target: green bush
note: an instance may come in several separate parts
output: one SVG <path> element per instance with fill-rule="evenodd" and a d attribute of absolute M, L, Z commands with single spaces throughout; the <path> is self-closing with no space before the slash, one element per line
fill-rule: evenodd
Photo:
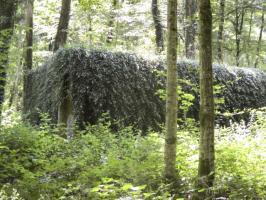
<path fill-rule="evenodd" d="M 9 183 L 26 199 L 51 198 L 59 198 L 67 195 L 71 196 L 79 194 L 83 198 L 89 197 L 90 189 L 99 185 L 104 177 L 112 177 L 122 182 L 131 182 L 138 185 L 142 183 L 148 184 L 150 188 L 158 187 L 161 181 L 160 173 L 163 162 L 162 157 L 162 140 L 155 133 L 143 138 L 130 128 L 125 128 L 114 135 L 108 125 L 100 123 L 94 126 L 88 126 L 86 130 L 82 131 L 76 131 L 76 135 L 74 139 L 69 141 L 60 136 L 63 130 L 56 128 L 51 128 L 47 123 L 43 123 L 40 129 L 35 129 L 31 127 L 20 125 L 9 128 L 2 128 L 0 138 L 1 143 L 0 147 L 1 151 L 1 173 L 0 180 L 2 184 Z"/>
<path fill-rule="evenodd" d="M 226 130 L 227 134 L 218 140 L 216 146 L 216 166 L 217 173 L 216 180 L 217 193 L 223 193 L 231 199 L 265 199 L 266 197 L 266 156 L 265 152 L 266 148 L 266 123 L 265 112 L 264 114 L 260 111 L 255 113 L 257 119 L 254 123 L 246 125 L 243 124 L 232 126 L 230 130 Z"/>
<path fill-rule="evenodd" d="M 71 140 L 65 139 L 64 128 L 50 126 L 49 119 L 44 117 L 43 122 L 39 129 L 21 124 L 10 127 L 1 127 L 0 138 L 0 183 L 2 187 L 1 196 L 21 195 L 17 199 L 21 198 L 29 200 L 42 199 L 116 199 L 122 197 L 130 197 L 137 199 L 165 199 L 169 197 L 168 189 L 169 185 L 164 184 L 162 175 L 163 167 L 163 156 L 164 134 L 152 132 L 143 137 L 131 127 L 125 128 L 113 133 L 109 123 L 100 122 L 96 125 L 88 126 L 84 131 L 75 131 L 75 137 Z M 266 161 L 265 153 L 266 145 L 265 132 L 266 128 L 265 111 L 258 111 L 255 120 L 248 125 L 240 124 L 225 128 L 216 129 L 216 181 L 212 191 L 214 197 L 227 197 L 231 199 L 266 199 L 266 175 L 265 171 Z M 183 198 L 193 192 L 197 174 L 198 150 L 198 129 L 192 125 L 177 132 L 178 140 L 176 166 L 179 172 L 181 187 L 177 190 Z"/>

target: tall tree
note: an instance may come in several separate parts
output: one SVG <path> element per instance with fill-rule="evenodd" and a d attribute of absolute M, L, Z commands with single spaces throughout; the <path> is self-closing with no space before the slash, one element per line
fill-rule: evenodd
<path fill-rule="evenodd" d="M 59 23 L 57 30 L 57 31 L 54 43 L 53 50 L 54 52 L 58 50 L 59 48 L 64 46 L 67 40 L 68 29 L 70 17 L 71 1 L 72 0 L 62 0 L 62 4 L 60 16 Z"/>
<path fill-rule="evenodd" d="M 116 31 L 116 25 L 117 27 L 116 20 L 117 10 L 119 6 L 119 1 L 117 0 L 113 0 L 112 3 L 111 8 L 109 21 L 108 26 L 109 24 L 109 29 L 107 34 L 107 38 L 106 42 L 108 43 L 112 43 L 114 38 L 115 38 L 117 34 Z"/>
<path fill-rule="evenodd" d="M 257 68 L 259 61 L 261 47 L 262 37 L 263 32 L 265 24 L 265 19 L 264 14 L 265 16 L 265 10 L 266 6 L 263 6 L 261 20 L 261 24 L 259 37 L 258 42 L 256 56 L 256 58 L 255 62 L 254 67 Z"/>
<path fill-rule="evenodd" d="M 224 10 L 225 12 L 225 0 L 220 0 L 219 7 L 219 24 L 217 40 L 217 52 L 218 60 L 219 62 L 223 62 L 223 35 L 224 27 L 225 15 Z"/>
<path fill-rule="evenodd" d="M 248 66 L 250 66 L 250 52 L 249 54 L 250 48 L 251 36 L 252 31 L 253 19 L 255 9 L 253 6 L 251 9 L 249 21 L 249 28 L 247 41 L 245 41 L 245 52 Z"/>
<path fill-rule="evenodd" d="M 199 175 L 198 187 L 201 188 L 207 189 L 213 185 L 214 179 L 214 162 L 215 158 L 214 151 L 214 104 L 213 87 L 212 52 L 212 16 L 211 5 L 210 0 L 199 0 L 199 50 L 200 72 L 200 135 L 199 152 L 199 156 L 198 177 Z M 205 192 L 199 193 L 199 199 L 209 199 L 205 197 L 206 193 Z"/>
<path fill-rule="evenodd" d="M 163 28 L 162 21 L 159 8 L 158 1 L 159 0 L 152 0 L 151 10 L 152 12 L 153 20 L 155 28 L 155 33 L 156 41 L 157 51 L 160 52 L 164 50 L 164 45 Z"/>
<path fill-rule="evenodd" d="M 6 72 L 8 65 L 8 53 L 10 45 L 10 42 L 13 34 L 14 24 L 14 16 L 16 8 L 17 1 L 15 0 L 0 0 L 0 52 L 0 114 L 1 116 L 2 109 L 2 105 L 4 101 L 4 97 L 6 80 Z"/>
<path fill-rule="evenodd" d="M 240 62 L 241 46 L 241 39 L 244 22 L 245 11 L 244 2 L 241 2 L 240 4 L 239 0 L 236 0 L 235 3 L 235 19 L 231 21 L 233 24 L 235 31 L 235 36 L 236 52 L 236 56 L 235 54 L 236 60 L 236 66 L 239 66 Z"/>
<path fill-rule="evenodd" d="M 177 56 L 177 0 L 168 0 L 167 17 L 167 84 L 166 89 L 167 93 L 166 106 L 166 126 L 165 149 L 164 155 L 165 163 L 165 172 L 164 170 L 166 180 L 170 181 L 175 181 L 177 173 L 176 172 L 176 145 L 177 137 L 176 139 L 177 125 L 177 96 L 176 92 L 177 82 L 177 70 L 176 66 Z"/>
<path fill-rule="evenodd" d="M 31 91 L 31 86 L 29 83 L 30 80 L 29 73 L 32 68 L 33 56 L 33 12 L 33 8 L 34 0 L 27 0 L 26 3 L 25 23 L 26 30 L 25 53 L 24 58 L 25 62 L 24 66 L 23 87 L 23 113 L 25 114 L 28 109 L 28 107 L 27 100 L 28 95 Z"/>
<path fill-rule="evenodd" d="M 71 94 L 68 93 L 68 89 L 70 86 L 67 79 L 68 79 L 68 75 L 65 76 L 64 85 L 64 93 L 63 95 L 64 97 L 61 102 L 58 108 L 58 124 L 62 124 L 67 126 L 67 136 L 69 139 L 73 137 L 73 133 L 72 129 L 73 123 L 73 111 Z M 57 50 L 65 45 L 67 40 L 68 28 L 70 18 L 71 0 L 62 0 L 62 4 L 60 16 L 59 23 L 56 36 L 55 39 L 53 51 L 57 51 Z"/>
<path fill-rule="evenodd" d="M 186 57 L 194 59 L 195 57 L 195 44 L 196 26 L 196 13 L 197 7 L 196 0 L 186 0 L 185 3 L 185 14 L 186 18 L 185 29 L 185 45 Z"/>

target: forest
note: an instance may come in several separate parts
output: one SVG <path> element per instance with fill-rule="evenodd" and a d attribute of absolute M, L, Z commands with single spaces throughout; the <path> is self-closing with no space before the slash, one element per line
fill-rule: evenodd
<path fill-rule="evenodd" d="M 262 200 L 266 199 L 266 25 L 265 19 L 266 7 L 266 0 L 0 0 L 0 200 Z"/>

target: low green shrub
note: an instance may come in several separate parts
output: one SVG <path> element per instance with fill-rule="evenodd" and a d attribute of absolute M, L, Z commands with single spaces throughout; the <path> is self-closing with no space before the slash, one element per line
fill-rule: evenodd
<path fill-rule="evenodd" d="M 216 150 L 216 189 L 218 194 L 221 193 L 231 199 L 266 199 L 266 122 L 266 113 L 261 111 L 256 111 L 255 116 L 256 120 L 246 125 L 244 123 L 238 124 L 234 124 L 230 127 L 219 131 L 226 134 L 217 139 Z"/>
<path fill-rule="evenodd" d="M 113 134 L 110 124 L 101 121 L 97 125 L 89 126 L 83 131 L 75 131 L 75 137 L 71 140 L 65 139 L 64 128 L 50 126 L 49 119 L 44 119 L 42 124 L 38 129 L 22 124 L 18 124 L 11 127 L 1 127 L 0 136 L 0 182 L 2 199 L 18 195 L 17 199 L 35 200 L 40 199 L 129 199 L 169 199 L 168 186 L 164 184 L 162 175 L 163 167 L 163 157 L 164 133 L 150 132 L 146 136 L 142 136 L 135 130 L 130 127 L 124 128 Z M 266 145 L 265 132 L 266 128 L 265 111 L 259 111 L 256 115 L 256 120 L 249 124 L 239 124 L 224 128 L 217 128 L 216 133 L 216 180 L 212 191 L 214 197 L 226 197 L 232 199 L 266 199 L 266 175 L 266 158 L 265 153 Z M 197 174 L 198 150 L 198 128 L 189 125 L 185 128 L 177 132 L 178 140 L 176 166 L 179 172 L 181 186 L 178 190 L 180 199 L 184 198 L 193 192 Z"/>

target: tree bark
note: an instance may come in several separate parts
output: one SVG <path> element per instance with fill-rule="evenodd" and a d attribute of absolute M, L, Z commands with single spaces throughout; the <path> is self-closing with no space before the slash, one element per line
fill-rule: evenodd
<path fill-rule="evenodd" d="M 65 45 L 67 40 L 68 28 L 70 18 L 71 0 L 62 0 L 62 4 L 60 16 L 59 23 L 55 39 L 54 44 L 53 50 L 54 52 Z"/>
<path fill-rule="evenodd" d="M 261 24 L 259 37 L 258 42 L 257 49 L 256 58 L 255 62 L 254 67 L 257 68 L 259 62 L 260 54 L 261 46 L 262 36 L 264 28 L 265 22 L 264 13 L 265 15 L 264 11 L 264 7 L 263 7 L 261 19 Z"/>
<path fill-rule="evenodd" d="M 34 0 L 27 0 L 26 3 L 25 23 L 26 31 L 26 39 L 24 60 L 25 60 L 24 68 L 23 81 L 23 114 L 26 114 L 27 109 L 28 111 L 28 106 L 27 99 L 28 95 L 31 91 L 31 86 L 29 83 L 30 80 L 29 73 L 30 72 L 32 68 L 33 56 L 33 10 Z"/>
<path fill-rule="evenodd" d="M 224 26 L 225 16 L 224 12 L 225 8 L 225 0 L 220 0 L 219 15 L 219 26 L 217 40 L 218 38 L 217 45 L 217 51 L 218 61 L 222 63 L 223 63 L 223 34 Z"/>
<path fill-rule="evenodd" d="M 176 139 L 177 125 L 177 96 L 176 92 L 177 82 L 177 69 L 176 65 L 177 57 L 177 0 L 168 0 L 167 23 L 167 84 L 166 89 L 167 93 L 166 106 L 166 130 L 164 160 L 165 158 L 165 167 L 164 172 L 166 180 L 170 182 L 176 181 L 177 174 L 176 169 L 176 145 L 177 137 Z"/>
<path fill-rule="evenodd" d="M 196 23 L 195 16 L 197 8 L 196 0 L 186 0 L 185 5 L 185 14 L 186 18 L 185 31 L 185 45 L 186 57 L 189 58 L 194 59 L 195 57 L 195 41 L 196 27 Z"/>
<path fill-rule="evenodd" d="M 198 175 L 199 179 L 198 184 L 199 189 L 205 188 L 204 192 L 198 192 L 199 199 L 208 199 L 208 195 L 207 192 L 210 187 L 213 186 L 214 178 L 214 162 L 215 158 L 214 151 L 214 108 L 213 85 L 212 55 L 212 16 L 211 5 L 210 0 L 199 0 L 199 43 L 200 47 L 199 51 L 200 71 L 200 133 L 199 154 L 199 158 Z"/>
<path fill-rule="evenodd" d="M 1 115 L 2 109 L 2 105 L 4 101 L 4 97 L 6 81 L 6 72 L 8 65 L 8 53 L 10 45 L 10 42 L 13 34 L 14 24 L 14 16 L 16 8 L 17 1 L 15 0 L 0 0 L 0 52 L 0 117 Z M 1 122 L 1 117 L 0 120 Z"/>
<path fill-rule="evenodd" d="M 152 4 L 151 9 L 154 23 L 155 29 L 155 33 L 156 41 L 157 51 L 160 52 L 164 50 L 164 44 L 163 31 L 163 27 L 160 12 L 158 2 L 158 0 L 152 0 Z"/>

